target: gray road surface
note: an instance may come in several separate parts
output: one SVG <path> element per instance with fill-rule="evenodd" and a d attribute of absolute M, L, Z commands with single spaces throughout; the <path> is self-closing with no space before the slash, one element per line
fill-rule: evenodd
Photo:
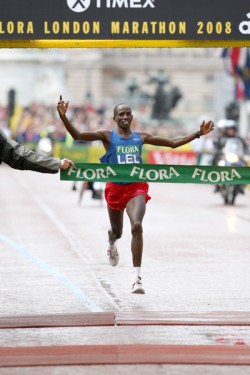
<path fill-rule="evenodd" d="M 72 182 L 61 182 L 58 175 L 42 175 L 38 173 L 15 171 L 6 166 L 0 166 L 0 208 L 0 250 L 1 254 L 0 271 L 0 316 L 108 311 L 182 311 L 186 312 L 221 311 L 250 311 L 250 275 L 249 271 L 250 257 L 249 232 L 250 214 L 250 190 L 243 196 L 239 196 L 234 207 L 224 206 L 221 197 L 213 192 L 213 185 L 202 186 L 187 184 L 151 184 L 150 193 L 152 200 L 148 203 L 144 224 L 143 284 L 146 291 L 145 295 L 131 295 L 132 267 L 130 249 L 130 227 L 126 216 L 123 237 L 119 242 L 120 265 L 112 268 L 108 263 L 106 254 L 107 232 L 109 226 L 105 203 L 92 200 L 89 190 L 85 193 L 81 205 L 78 204 L 80 182 L 77 191 L 72 191 Z M 250 328 L 230 327 L 131 327 L 36 329 L 1 330 L 0 347 L 13 346 L 113 343 L 210 344 L 218 343 L 221 338 L 226 338 L 228 344 L 233 345 L 238 340 L 243 340 L 246 345 L 250 345 Z M 212 366 L 185 366 L 185 372 L 182 366 L 94 366 L 88 367 L 25 368 L 21 369 L 0 369 L 0 374 L 112 374 L 123 374 L 137 372 L 145 374 L 236 374 L 249 374 L 250 369 L 246 366 Z"/>

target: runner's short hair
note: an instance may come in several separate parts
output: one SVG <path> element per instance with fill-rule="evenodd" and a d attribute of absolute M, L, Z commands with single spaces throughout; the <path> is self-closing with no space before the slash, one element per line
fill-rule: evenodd
<path fill-rule="evenodd" d="M 125 106 L 131 109 L 131 107 L 126 103 L 120 103 L 115 106 L 113 111 L 114 117 L 116 116 L 118 111 L 118 107 L 123 106 Z M 132 110 L 131 111 L 132 113 Z"/>

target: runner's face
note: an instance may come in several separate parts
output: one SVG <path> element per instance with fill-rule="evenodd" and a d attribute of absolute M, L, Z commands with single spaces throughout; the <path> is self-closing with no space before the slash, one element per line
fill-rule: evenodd
<path fill-rule="evenodd" d="M 133 119 L 131 108 L 127 106 L 120 106 L 117 108 L 117 112 L 115 117 L 114 118 L 114 119 L 118 126 L 124 129 L 126 128 L 130 128 L 131 123 Z"/>

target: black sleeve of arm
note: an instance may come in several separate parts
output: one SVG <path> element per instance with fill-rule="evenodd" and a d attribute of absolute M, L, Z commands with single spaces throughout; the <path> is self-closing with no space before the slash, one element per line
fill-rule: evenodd
<path fill-rule="evenodd" d="M 56 158 L 52 158 L 45 157 L 34 152 L 28 149 L 14 141 L 8 138 L 1 131 L 0 136 L 0 161 L 6 163 L 11 167 L 15 169 L 24 170 L 29 170 L 42 173 L 58 173 L 60 165 L 60 160 Z"/>

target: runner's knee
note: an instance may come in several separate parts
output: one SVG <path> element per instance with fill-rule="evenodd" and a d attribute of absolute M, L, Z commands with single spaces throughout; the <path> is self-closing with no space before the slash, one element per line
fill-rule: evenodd
<path fill-rule="evenodd" d="M 136 222 L 132 225 L 131 230 L 131 232 L 133 236 L 137 236 L 142 234 L 143 231 L 142 224 L 141 222 Z"/>

